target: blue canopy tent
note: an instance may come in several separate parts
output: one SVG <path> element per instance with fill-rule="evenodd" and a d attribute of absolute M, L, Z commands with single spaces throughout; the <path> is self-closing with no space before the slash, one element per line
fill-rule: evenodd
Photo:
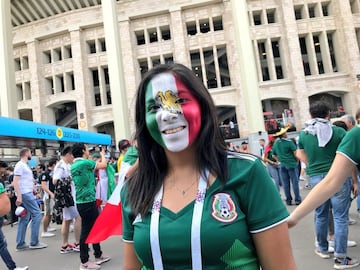
<path fill-rule="evenodd" d="M 20 148 L 25 147 L 39 149 L 46 153 L 47 149 L 59 150 L 67 143 L 72 143 L 79 142 L 94 145 L 102 145 L 107 146 L 112 144 L 111 136 L 107 134 L 103 134 L 94 132 L 90 132 L 76 129 L 53 125 L 5 117 L 0 117 L 0 148 Z"/>

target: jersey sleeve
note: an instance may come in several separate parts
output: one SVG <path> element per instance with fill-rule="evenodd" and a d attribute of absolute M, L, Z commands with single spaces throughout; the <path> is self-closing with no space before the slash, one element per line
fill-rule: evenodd
<path fill-rule="evenodd" d="M 302 131 L 300 131 L 298 143 L 298 149 L 302 149 L 303 151 L 304 147 L 303 144 L 303 140 L 304 132 Z"/>
<path fill-rule="evenodd" d="M 237 170 L 232 170 L 234 173 L 242 171 L 242 175 L 240 179 L 237 179 L 236 189 L 241 209 L 245 213 L 250 233 L 256 233 L 266 230 L 286 220 L 289 214 L 284 204 L 281 199 L 280 195 L 276 188 L 274 183 L 267 171 L 259 159 L 254 158 L 238 164 L 234 167 L 238 166 Z"/>
<path fill-rule="evenodd" d="M 87 166 L 88 166 L 90 170 L 94 171 L 96 167 L 96 163 L 97 164 L 95 161 L 91 160 L 86 160 L 87 162 Z"/>
<path fill-rule="evenodd" d="M 354 128 L 347 132 L 345 136 L 342 140 L 337 150 L 337 153 L 339 153 L 345 156 L 352 162 L 359 167 L 360 161 L 360 131 L 360 127 L 354 127 Z"/>

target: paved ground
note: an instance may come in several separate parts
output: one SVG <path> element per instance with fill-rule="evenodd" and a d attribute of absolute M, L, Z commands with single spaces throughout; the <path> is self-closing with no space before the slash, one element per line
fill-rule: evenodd
<path fill-rule="evenodd" d="M 59 270 L 75 270 L 79 269 L 79 253 L 63 254 L 58 253 L 61 239 L 59 228 L 56 233 L 56 237 L 41 239 L 45 242 L 49 244 L 48 248 L 40 250 L 31 250 L 19 252 L 15 252 L 15 243 L 16 227 L 4 226 L 3 230 L 7 238 L 9 249 L 14 258 L 19 266 L 29 265 L 31 270 L 46 270 L 50 269 Z M 314 240 L 313 215 L 308 215 L 303 221 L 290 231 L 293 251 L 296 260 L 297 266 L 299 270 L 322 270 L 333 269 L 333 259 L 322 259 L 314 254 Z M 102 269 L 113 270 L 121 270 L 122 254 L 121 238 L 118 236 L 114 236 L 102 243 L 102 247 L 105 254 L 111 256 L 112 260 L 102 265 Z M 360 258 L 360 220 L 357 215 L 355 201 L 351 208 L 350 213 L 351 217 L 357 220 L 358 223 L 349 227 L 349 239 L 357 241 L 359 246 L 348 249 L 348 256 L 355 258 Z M 307 190 L 301 190 L 303 196 L 306 196 Z M 5 269 L 1 260 L 0 265 L 0 269 Z M 296 206 L 289 206 L 289 212 Z"/>

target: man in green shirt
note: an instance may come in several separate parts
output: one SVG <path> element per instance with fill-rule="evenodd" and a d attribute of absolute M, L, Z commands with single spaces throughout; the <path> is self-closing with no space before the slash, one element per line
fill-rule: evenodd
<path fill-rule="evenodd" d="M 292 140 L 287 138 L 287 131 L 290 126 L 286 126 L 288 127 L 283 128 L 273 136 L 279 138 L 275 143 L 273 147 L 273 157 L 280 163 L 279 167 L 280 171 L 280 176 L 283 186 L 287 205 L 292 205 L 292 197 L 290 189 L 290 184 L 291 182 L 295 198 L 295 204 L 298 205 L 301 203 L 301 198 L 299 190 L 299 180 L 298 161 L 295 155 L 296 153 L 296 144 Z"/>
<path fill-rule="evenodd" d="M 330 107 L 322 101 L 318 101 L 311 104 L 309 111 L 312 119 L 305 123 L 305 129 L 299 133 L 299 149 L 297 154 L 299 158 L 307 164 L 306 172 L 310 177 L 310 184 L 313 187 L 322 181 L 328 172 L 334 159 L 338 147 L 346 133 L 343 128 L 332 125 L 330 121 Z M 352 268 L 359 265 L 359 261 L 347 257 L 348 219 L 350 203 L 351 187 L 351 180 L 349 177 L 336 194 L 324 203 L 315 209 L 315 228 L 318 247 L 314 252 L 322 258 L 330 258 L 328 251 L 328 241 L 327 239 L 330 207 L 332 206 L 334 219 L 335 239 L 335 261 L 334 268 L 339 269 Z"/>
<path fill-rule="evenodd" d="M 82 222 L 82 226 L 80 238 L 80 256 L 81 262 L 80 269 L 99 269 L 101 264 L 110 260 L 110 257 L 102 255 L 100 244 L 98 243 L 93 244 L 95 262 L 89 261 L 89 250 L 87 242 L 86 244 L 86 239 L 98 215 L 98 210 L 96 204 L 96 199 L 95 178 L 94 171 L 97 169 L 101 169 L 106 168 L 107 164 L 104 148 L 100 151 L 100 160 L 96 162 L 88 158 L 90 157 L 89 149 L 82 143 L 75 143 L 72 148 L 72 153 L 74 157 L 74 161 L 71 167 L 71 175 L 75 185 L 76 195 L 76 199 L 75 199 L 78 211 L 81 217 Z"/>

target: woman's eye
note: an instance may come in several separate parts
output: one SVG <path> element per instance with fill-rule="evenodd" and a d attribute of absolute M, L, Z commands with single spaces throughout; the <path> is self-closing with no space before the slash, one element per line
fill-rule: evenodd
<path fill-rule="evenodd" d="M 161 106 L 156 104 L 149 106 L 148 110 L 149 112 L 154 111 L 158 111 L 156 110 L 160 109 Z"/>
<path fill-rule="evenodd" d="M 185 98 L 179 98 L 176 100 L 176 104 L 182 104 L 186 102 L 188 100 Z"/>

